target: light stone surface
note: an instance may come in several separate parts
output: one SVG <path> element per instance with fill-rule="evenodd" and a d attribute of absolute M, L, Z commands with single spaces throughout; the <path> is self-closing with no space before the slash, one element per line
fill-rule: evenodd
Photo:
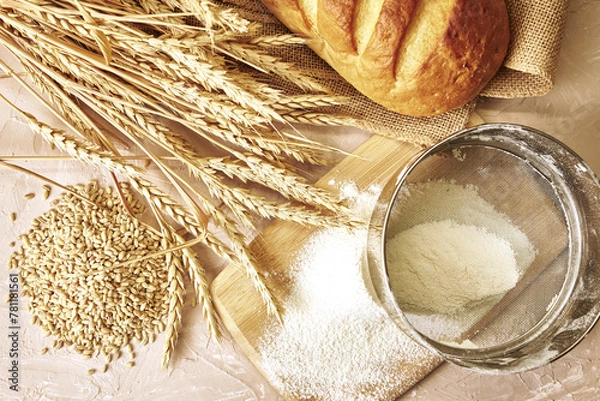
<path fill-rule="evenodd" d="M 283 400 L 234 344 L 227 339 L 219 346 L 209 340 L 199 310 L 189 308 L 185 311 L 183 332 L 171 367 L 167 371 L 159 368 L 163 337 L 148 347 L 136 347 L 137 360 L 134 368 L 126 368 L 127 357 L 112 363 L 107 373 L 101 373 L 103 360 L 85 360 L 71 351 L 50 349 L 45 355 L 39 354 L 43 347 L 50 347 L 52 339 L 43 337 L 39 328 L 30 325 L 25 300 L 21 299 L 19 315 L 20 353 L 19 394 L 9 391 L 6 379 L 10 361 L 8 305 L 0 302 L 0 400 L 126 400 L 279 401 Z M 573 149 L 600 175 L 600 4 L 598 0 L 572 0 L 554 89 L 548 95 L 537 98 L 481 101 L 477 111 L 484 121 L 522 123 L 545 131 L 563 141 Z M 600 327 L 596 327 L 576 348 L 563 358 L 543 368 L 516 375 L 485 375 L 447 364 L 443 365 L 399 399 L 403 401 L 523 401 L 549 401 L 553 400 L 590 401 L 600 400 Z M 8 289 L 8 272 L 4 267 L 13 249 L 8 244 L 28 229 L 30 221 L 49 207 L 41 196 L 43 182 L 0 167 L 0 296 L 4 302 Z M 50 150 L 39 138 L 35 138 L 14 112 L 0 101 L 0 155 L 49 154 Z M 80 164 L 69 161 L 19 163 L 66 184 L 72 184 L 100 177 L 103 172 L 94 168 L 82 169 Z M 51 124 L 59 125 L 55 118 L 42 109 L 29 95 L 10 79 L 0 79 L 0 92 L 22 107 Z M 328 133 L 327 141 L 349 150 L 367 138 L 366 134 L 350 130 L 336 130 L 335 134 Z M 222 262 L 213 258 L 207 262 L 212 278 L 224 267 Z M 30 191 L 39 195 L 28 201 L 22 196 Z M 9 61 L 4 49 L 0 49 L 0 59 Z M 12 211 L 18 215 L 14 223 L 9 219 Z M 87 369 L 98 369 L 95 375 L 87 375 Z M 50 199 L 60 191 L 55 188 Z"/>

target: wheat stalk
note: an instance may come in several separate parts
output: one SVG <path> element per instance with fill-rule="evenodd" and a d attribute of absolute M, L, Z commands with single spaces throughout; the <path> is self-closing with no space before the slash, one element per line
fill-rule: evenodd
<path fill-rule="evenodd" d="M 100 150 L 95 146 L 83 143 L 60 130 L 53 128 L 38 120 L 32 115 L 17 107 L 0 94 L 0 100 L 4 101 L 23 116 L 33 132 L 38 134 L 48 142 L 55 145 L 59 149 L 65 151 L 73 157 L 93 165 L 105 168 L 112 172 L 116 172 L 128 177 L 135 188 L 141 193 L 148 198 L 151 203 L 155 205 L 186 228 L 189 232 L 197 236 L 205 234 L 205 227 L 181 205 L 156 187 L 149 181 L 142 178 L 142 173 L 139 168 L 124 161 L 109 152 Z"/>
<path fill-rule="evenodd" d="M 183 288 L 182 272 L 189 274 L 210 333 L 218 338 L 219 328 L 204 269 L 191 247 L 199 241 L 221 257 L 241 268 L 253 283 L 270 313 L 278 314 L 278 304 L 266 286 L 241 228 L 254 228 L 254 216 L 289 220 L 302 224 L 355 227 L 355 223 L 336 195 L 308 183 L 294 163 L 325 164 L 327 154 L 337 150 L 305 138 L 289 124 L 344 125 L 355 123 L 351 118 L 330 112 L 348 100 L 331 95 L 319 77 L 308 76 L 291 64 L 271 55 L 274 47 L 305 45 L 303 39 L 290 35 L 265 35 L 253 10 L 239 10 L 207 0 L 7 0 L 0 2 L 0 43 L 18 59 L 39 92 L 2 62 L 7 77 L 17 80 L 66 125 L 68 132 L 48 125 L 1 97 L 19 113 L 34 133 L 75 159 L 101 167 L 128 180 L 134 189 L 145 197 L 157 216 L 168 266 L 169 312 L 163 366 L 171 359 L 181 322 Z M 177 191 L 178 201 L 154 184 L 146 171 L 131 162 L 142 157 Z M 287 201 L 271 200 L 238 186 L 251 182 L 283 196 Z M 199 141 L 216 154 L 201 157 L 192 145 Z M 196 239 L 186 242 L 177 229 L 181 228 Z M 174 162 L 187 168 L 185 174 L 175 171 Z M 144 156 L 127 155 L 133 151 Z M 198 187 L 206 188 L 207 196 Z"/>
<path fill-rule="evenodd" d="M 184 264 L 183 260 L 179 252 L 170 252 L 165 255 L 165 265 L 167 266 L 168 274 L 167 280 L 168 284 L 169 302 L 165 335 L 165 343 L 163 350 L 162 366 L 166 368 L 168 365 L 176 345 L 179 335 L 180 328 L 182 324 L 183 301 L 185 289 L 183 280 Z M 173 240 L 173 236 L 169 229 L 162 223 L 163 228 L 162 233 L 162 240 L 163 248 L 168 248 Z"/>
<path fill-rule="evenodd" d="M 240 18 L 238 14 L 229 9 L 220 7 L 208 0 L 166 0 L 165 2 L 170 5 L 173 9 L 179 9 L 185 12 L 191 12 L 203 23 L 204 27 L 212 31 L 214 27 L 225 28 L 234 32 L 243 33 L 248 31 L 249 21 Z"/>
<path fill-rule="evenodd" d="M 218 341 L 221 336 L 219 326 L 217 320 L 216 312 L 209 289 L 209 284 L 204 270 L 200 264 L 197 256 L 190 247 L 185 247 L 181 253 L 188 266 L 188 272 L 192 282 L 196 296 L 196 302 L 200 305 L 204 319 L 211 337 Z M 184 239 L 175 233 L 175 238 L 177 244 L 184 244 Z"/>
<path fill-rule="evenodd" d="M 193 234 L 200 235 L 203 231 L 197 221 L 185 213 L 180 206 L 143 179 L 137 179 L 138 171 L 131 166 L 114 160 L 110 154 L 106 154 L 84 144 L 40 122 L 34 117 L 15 106 L 0 94 L 0 98 L 9 104 L 26 118 L 33 131 L 38 133 L 48 141 L 56 144 L 58 148 L 66 151 L 72 155 L 93 164 L 105 167 L 112 171 L 118 171 L 129 176 L 134 187 L 151 200 L 151 204 L 176 219 Z M 227 226 L 227 232 L 233 243 L 233 250 L 228 250 L 224 244 L 210 233 L 203 233 L 207 236 L 203 241 L 219 255 L 244 268 L 265 302 L 269 313 L 278 314 L 275 302 L 255 268 L 256 263 L 245 248 L 239 233 L 223 214 L 218 209 L 212 208 L 213 217 L 223 226 Z M 186 260 L 191 267 L 190 273 L 211 334 L 217 335 L 216 320 L 214 316 L 214 308 L 210 299 L 205 276 L 193 254 L 187 247 L 183 251 Z M 169 308 L 175 309 L 170 315 L 167 336 L 169 345 L 165 350 L 164 364 L 168 363 L 169 358 L 176 340 L 177 324 L 179 303 L 178 299 L 171 298 Z M 169 265 L 172 291 L 174 297 L 181 298 L 178 282 L 182 279 L 171 270 L 177 268 L 177 261 L 168 253 L 172 265 Z M 178 242 L 184 242 L 178 236 Z M 206 206 L 213 206 L 209 202 Z"/>
<path fill-rule="evenodd" d="M 211 243 L 207 243 L 223 256 L 227 257 L 233 262 L 242 267 L 251 280 L 263 299 L 270 313 L 279 314 L 275 302 L 257 271 L 256 263 L 248 251 L 244 244 L 244 239 L 234 223 L 220 210 L 199 193 L 185 181 L 181 181 L 188 189 L 194 193 L 196 199 L 201 202 L 201 207 L 212 219 L 218 227 L 222 228 L 230 241 L 233 253 L 229 253 L 221 254 L 222 250 L 221 246 L 213 247 L 217 244 Z M 170 169 L 156 160 L 168 177 L 173 177 L 174 175 Z M 132 126 L 126 122 L 121 121 L 120 127 Z M 112 115 L 112 119 L 120 119 L 119 115 Z M 123 129 L 123 133 L 127 134 L 127 130 Z M 130 136 L 129 139 L 136 140 Z M 134 183 L 139 182 L 134 179 Z M 137 122 L 141 121 L 138 117 Z M 160 197 L 155 198 L 160 199 Z"/>

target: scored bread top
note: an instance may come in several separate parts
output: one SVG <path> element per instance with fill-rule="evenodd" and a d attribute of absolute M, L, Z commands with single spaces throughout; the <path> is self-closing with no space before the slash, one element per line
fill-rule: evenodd
<path fill-rule="evenodd" d="M 508 14 L 504 0 L 262 0 L 269 10 L 292 31 L 308 38 L 308 45 L 354 87 L 377 103 L 403 114 L 418 116 L 435 115 L 463 105 L 475 97 L 498 70 L 506 54 L 509 38 Z"/>

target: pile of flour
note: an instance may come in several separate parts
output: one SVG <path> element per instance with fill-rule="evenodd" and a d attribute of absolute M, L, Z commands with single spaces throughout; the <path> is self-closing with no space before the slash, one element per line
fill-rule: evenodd
<path fill-rule="evenodd" d="M 515 286 L 520 277 L 514 250 L 508 241 L 489 231 L 484 227 L 458 223 L 452 220 L 442 220 L 419 224 L 397 234 L 387 242 L 388 256 L 388 269 L 391 287 L 401 307 L 406 311 L 421 310 L 439 313 L 458 313 L 473 303 L 488 299 L 493 296 L 504 294 Z"/>
<path fill-rule="evenodd" d="M 475 186 L 464 186 L 448 181 L 430 181 L 406 186 L 400 195 L 391 216 L 386 244 L 388 271 L 391 287 L 401 308 L 409 315 L 411 322 L 423 332 L 435 338 L 459 336 L 466 326 L 484 314 L 510 290 L 514 287 L 535 258 L 536 252 L 526 235 L 504 214 L 498 211 L 480 195 Z"/>
<path fill-rule="evenodd" d="M 408 389 L 440 361 L 411 340 L 397 328 L 381 307 L 375 302 L 365 286 L 363 275 L 367 229 L 358 229 L 352 232 L 342 228 L 321 229 L 296 253 L 290 266 L 291 292 L 284 302 L 283 325 L 275 323 L 264 331 L 259 350 L 263 372 L 274 386 L 282 393 L 297 399 L 318 399 L 332 401 L 360 401 L 388 399 Z M 368 219 L 380 190 L 377 186 L 361 194 L 353 184 L 346 184 L 342 190 L 351 203 L 354 212 Z"/>

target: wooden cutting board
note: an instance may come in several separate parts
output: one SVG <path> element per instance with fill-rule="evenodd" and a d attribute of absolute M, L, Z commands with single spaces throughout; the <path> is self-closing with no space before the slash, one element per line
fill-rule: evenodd
<path fill-rule="evenodd" d="M 213 281 L 211 289 L 217 309 L 224 324 L 241 349 L 261 372 L 261 359 L 257 348 L 264 328 L 273 323 L 267 314 L 263 302 L 244 272 L 234 266 L 227 266 Z M 317 182 L 316 186 L 338 190 L 329 183 L 333 180 L 339 183 L 353 182 L 359 190 L 366 190 L 373 184 L 383 184 L 411 158 L 420 151 L 418 147 L 377 135 L 370 138 L 351 155 L 344 159 Z M 290 290 L 290 283 L 285 281 L 285 272 L 289 267 L 292 256 L 310 237 L 317 229 L 288 222 L 276 221 L 267 227 L 250 246 L 257 257 L 261 269 L 271 272 L 265 280 L 276 299 L 283 299 Z M 430 372 L 439 363 L 435 357 L 424 358 L 422 364 L 417 364 L 413 382 L 404 384 L 386 399 L 393 400 Z M 281 394 L 286 400 L 296 401 L 296 399 L 286 394 Z M 432 365 L 432 359 L 437 362 Z"/>
<path fill-rule="evenodd" d="M 261 372 L 261 359 L 257 348 L 264 329 L 273 321 L 267 314 L 263 302 L 244 272 L 234 266 L 228 266 L 216 277 L 211 286 L 211 290 L 217 309 L 224 324 L 241 349 Z M 416 146 L 376 135 L 368 140 L 351 155 L 347 157 L 317 182 L 318 187 L 329 188 L 332 182 L 353 182 L 361 190 L 365 190 L 374 184 L 384 184 L 421 149 Z M 309 238 L 317 229 L 288 222 L 276 221 L 267 227 L 250 246 L 257 257 L 260 268 L 271 273 L 267 275 L 266 282 L 276 299 L 283 299 L 290 290 L 290 282 L 285 279 L 292 256 Z M 561 223 L 559 216 L 553 221 L 536 221 L 531 232 L 525 232 L 535 244 L 545 244 L 540 253 L 544 255 L 544 260 L 540 260 L 540 266 L 544 266 L 564 249 L 565 239 L 552 233 Z M 417 364 L 413 380 L 398 387 L 393 394 L 386 396 L 385 401 L 391 401 L 418 382 L 437 366 L 437 358 L 425 355 L 421 365 Z M 521 201 L 522 205 L 510 205 L 509 212 L 526 213 L 532 210 L 531 205 Z M 297 400 L 286 394 L 281 394 L 289 401 Z M 544 204 L 536 204 L 536 208 L 544 208 Z M 541 268 L 536 268 L 537 275 Z"/>

